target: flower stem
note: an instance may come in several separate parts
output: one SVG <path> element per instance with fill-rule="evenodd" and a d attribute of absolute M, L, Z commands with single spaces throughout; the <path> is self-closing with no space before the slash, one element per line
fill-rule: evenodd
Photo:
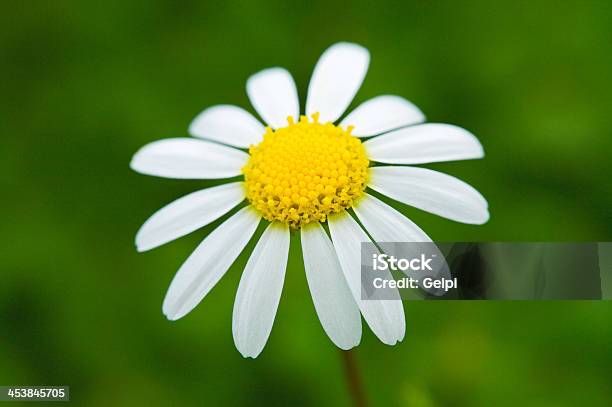
<path fill-rule="evenodd" d="M 340 350 L 343 366 L 349 392 L 354 406 L 357 407 L 367 407 L 368 404 L 366 399 L 365 392 L 359 367 L 354 349 L 346 351 Z"/>

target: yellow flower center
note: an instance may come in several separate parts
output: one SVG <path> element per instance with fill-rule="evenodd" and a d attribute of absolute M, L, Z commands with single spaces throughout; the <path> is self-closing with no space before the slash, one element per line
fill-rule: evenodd
<path fill-rule="evenodd" d="M 303 115 L 297 123 L 289 116 L 287 127 L 274 130 L 267 128 L 262 141 L 249 149 L 250 158 L 242 171 L 245 177 L 246 196 L 253 206 L 262 213 L 264 218 L 270 221 L 280 221 L 296 229 L 307 223 L 326 220 L 329 214 L 336 213 L 352 206 L 353 202 L 362 195 L 366 186 L 369 162 L 361 141 L 350 134 L 352 127 L 344 129 L 331 123 L 318 123 L 318 114 L 313 114 L 311 122 Z"/>

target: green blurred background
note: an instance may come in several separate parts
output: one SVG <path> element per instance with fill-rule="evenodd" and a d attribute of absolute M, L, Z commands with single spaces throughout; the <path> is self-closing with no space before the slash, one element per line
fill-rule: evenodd
<path fill-rule="evenodd" d="M 185 136 L 189 121 L 205 107 L 220 103 L 237 104 L 251 109 L 243 87 L 249 74 L 277 64 L 293 72 L 303 103 L 309 77 L 320 52 L 337 40 L 355 41 L 369 48 L 373 57 L 368 75 L 352 107 L 373 96 L 390 93 L 405 96 L 424 110 L 429 120 L 457 124 L 476 133 L 488 153 L 485 160 L 439 164 L 428 166 L 460 177 L 478 188 L 490 201 L 491 221 L 483 226 L 462 225 L 404 206 L 397 206 L 437 240 L 612 241 L 610 159 L 612 148 L 612 9 L 610 1 L 559 1 L 303 2 L 230 3 L 197 1 L 8 1 L 0 6 L 1 137 L 0 163 L 2 225 L 0 291 L 0 385 L 71 385 L 72 404 L 94 406 L 125 405 L 347 405 L 349 401 L 338 353 L 319 325 L 307 287 L 298 250 L 292 250 L 283 295 L 270 340 L 258 360 L 244 360 L 232 344 L 231 316 L 234 297 L 248 249 L 195 311 L 176 323 L 167 322 L 160 307 L 172 275 L 201 239 L 221 221 L 152 252 L 137 255 L 132 239 L 146 217 L 171 200 L 213 183 L 157 179 L 136 174 L 127 167 L 133 153 L 143 144 L 165 137 Z M 401 345 L 383 346 L 366 328 L 357 354 L 372 405 L 444 406 L 612 406 L 612 304 L 608 302 L 406 302 L 407 336 Z"/>

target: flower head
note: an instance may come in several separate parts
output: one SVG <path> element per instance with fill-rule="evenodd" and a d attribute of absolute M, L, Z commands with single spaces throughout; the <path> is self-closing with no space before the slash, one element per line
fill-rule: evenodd
<path fill-rule="evenodd" d="M 262 141 L 249 149 L 250 157 L 247 164 L 243 169 L 247 199 L 269 221 L 278 221 L 286 224 L 295 229 L 309 223 L 325 221 L 328 215 L 350 208 L 356 199 L 363 195 L 366 186 L 369 162 L 362 144 L 358 138 L 351 136 L 350 129 L 346 130 L 329 122 L 323 124 L 318 122 L 318 114 L 314 113 L 311 122 L 303 115 L 296 124 L 290 116 L 287 126 L 274 131 L 268 128 Z"/>
<path fill-rule="evenodd" d="M 395 300 L 367 301 L 361 300 L 360 259 L 360 242 L 379 241 L 431 242 L 430 238 L 415 224 L 399 212 L 368 193 L 368 188 L 401 202 L 459 222 L 478 224 L 486 222 L 489 216 L 487 202 L 475 189 L 454 177 L 424 168 L 377 164 L 416 164 L 478 158 L 485 154 L 478 140 L 466 130 L 447 124 L 421 124 L 425 118 L 416 106 L 401 97 L 384 95 L 366 101 L 338 123 L 363 81 L 369 64 L 369 51 L 356 44 L 338 43 L 326 50 L 315 67 L 308 91 L 305 115 L 300 117 L 296 86 L 291 75 L 282 68 L 267 69 L 252 76 L 247 83 L 247 92 L 253 105 L 268 126 L 264 126 L 244 109 L 229 105 L 212 106 L 196 117 L 188 129 L 193 138 L 165 139 L 146 145 L 134 155 L 131 165 L 135 171 L 154 176 L 189 179 L 216 179 L 243 176 L 244 180 L 198 191 L 174 201 L 151 216 L 137 233 L 136 242 L 139 251 L 151 249 L 194 231 L 216 220 L 246 200 L 248 205 L 239 210 L 207 236 L 176 273 L 163 303 L 163 312 L 171 320 L 179 319 L 192 310 L 217 283 L 251 239 L 262 218 L 269 222 L 248 261 L 241 278 L 234 306 L 232 330 L 236 347 L 246 357 L 256 357 L 262 350 L 270 334 L 280 299 L 289 251 L 290 230 L 299 231 L 307 280 L 319 320 L 331 340 L 343 350 L 357 346 L 361 337 L 361 316 L 382 342 L 392 345 L 403 339 L 405 332 L 404 312 L 398 291 Z M 329 233 L 320 225 L 328 223 Z M 360 225 L 348 210 L 353 211 Z"/>

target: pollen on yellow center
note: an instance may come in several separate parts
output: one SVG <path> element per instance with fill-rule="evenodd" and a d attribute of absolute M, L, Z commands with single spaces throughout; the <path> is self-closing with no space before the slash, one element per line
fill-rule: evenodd
<path fill-rule="evenodd" d="M 246 196 L 253 206 L 269 221 L 280 221 L 295 229 L 311 222 L 324 222 L 329 215 L 351 207 L 355 200 L 363 194 L 366 186 L 369 162 L 361 141 L 350 134 L 352 127 L 344 129 L 331 123 L 318 123 L 318 114 L 314 114 L 311 122 L 303 115 L 297 123 L 289 116 L 288 126 L 274 130 L 267 128 L 262 141 L 249 149 L 250 158 L 242 171 L 245 177 Z"/>

